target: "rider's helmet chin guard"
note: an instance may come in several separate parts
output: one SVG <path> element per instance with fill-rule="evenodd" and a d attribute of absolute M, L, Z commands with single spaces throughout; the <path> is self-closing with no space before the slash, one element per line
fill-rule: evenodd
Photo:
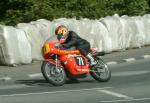
<path fill-rule="evenodd" d="M 66 43 L 64 42 L 67 40 L 62 37 L 59 41 L 59 43 L 64 44 L 62 43 Z"/>

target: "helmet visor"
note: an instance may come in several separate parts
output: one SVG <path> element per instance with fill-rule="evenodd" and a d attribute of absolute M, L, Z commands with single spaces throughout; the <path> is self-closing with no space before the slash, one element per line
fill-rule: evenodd
<path fill-rule="evenodd" d="M 57 34 L 57 38 L 59 41 L 62 37 L 63 39 L 63 35 L 61 34 Z"/>

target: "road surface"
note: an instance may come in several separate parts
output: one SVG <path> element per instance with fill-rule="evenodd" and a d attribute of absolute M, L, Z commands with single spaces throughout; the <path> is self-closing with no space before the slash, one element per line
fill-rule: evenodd
<path fill-rule="evenodd" d="M 80 79 L 78 83 L 73 83 L 68 81 L 64 86 L 56 87 L 53 86 L 46 82 L 42 76 L 40 72 L 40 67 L 41 63 L 37 63 L 30 65 L 26 65 L 15 67 L 7 67 L 1 66 L 0 69 L 0 103 L 149 103 L 150 101 L 150 81 L 149 83 L 150 77 L 150 55 L 149 51 L 150 49 L 148 46 L 147 48 L 141 49 L 135 49 L 120 53 L 117 52 L 112 54 L 108 54 L 104 57 L 103 58 L 109 66 L 111 69 L 112 73 L 112 77 L 110 81 L 105 83 L 100 83 L 96 81 L 92 78 L 90 76 L 84 79 Z"/>

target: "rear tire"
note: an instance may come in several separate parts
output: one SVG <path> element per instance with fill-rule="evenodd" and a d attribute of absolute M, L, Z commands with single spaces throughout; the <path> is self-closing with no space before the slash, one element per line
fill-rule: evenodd
<path fill-rule="evenodd" d="M 41 71 L 45 79 L 51 84 L 55 86 L 61 86 L 65 84 L 66 80 L 66 74 L 64 68 L 60 67 L 56 67 L 58 68 L 57 70 L 55 65 L 50 63 L 46 61 L 43 61 L 41 68 Z"/>
<path fill-rule="evenodd" d="M 96 80 L 100 82 L 106 82 L 110 80 L 111 78 L 111 71 L 107 64 L 105 63 L 104 62 L 101 58 L 96 57 L 95 59 L 97 63 L 97 64 L 93 66 L 90 73 L 92 77 Z"/>

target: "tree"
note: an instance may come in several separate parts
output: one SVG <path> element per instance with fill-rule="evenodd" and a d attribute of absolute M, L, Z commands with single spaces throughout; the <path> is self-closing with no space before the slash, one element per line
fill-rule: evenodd
<path fill-rule="evenodd" d="M 132 16 L 139 15 L 143 15 L 147 13 L 150 13 L 150 0 L 0 0 L 0 23 L 6 24 L 9 25 L 15 25 L 20 22 L 28 22 L 39 19 L 43 18 L 46 19 L 51 20 L 64 17 L 69 18 L 75 17 L 78 18 L 82 17 L 83 18 L 98 19 L 102 17 L 107 16 L 113 15 L 116 13 L 120 15 L 127 15 Z"/>

